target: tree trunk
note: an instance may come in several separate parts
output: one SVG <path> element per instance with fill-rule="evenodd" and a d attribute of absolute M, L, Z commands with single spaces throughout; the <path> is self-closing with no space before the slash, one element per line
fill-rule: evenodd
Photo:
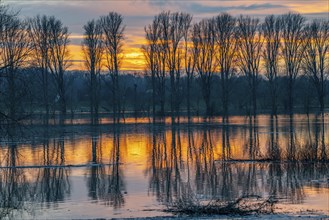
<path fill-rule="evenodd" d="M 190 77 L 188 74 L 187 79 L 187 108 L 188 120 L 189 122 L 191 117 L 190 106 Z"/>

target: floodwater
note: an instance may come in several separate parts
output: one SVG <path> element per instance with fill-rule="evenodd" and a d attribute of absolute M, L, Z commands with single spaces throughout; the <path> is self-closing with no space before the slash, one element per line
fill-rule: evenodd
<path fill-rule="evenodd" d="M 169 205 L 177 201 L 192 200 L 201 202 L 208 201 L 231 201 L 247 195 L 258 195 L 265 199 L 271 197 L 278 201 L 274 211 L 280 213 L 298 214 L 302 211 L 311 212 L 316 215 L 329 215 L 329 116 L 316 116 L 296 115 L 292 118 L 283 115 L 276 118 L 262 115 L 251 119 L 240 116 L 230 117 L 224 124 L 221 118 L 215 118 L 207 122 L 195 117 L 190 124 L 185 119 L 178 125 L 173 126 L 167 122 L 153 124 L 147 119 L 127 119 L 126 124 L 114 125 L 103 119 L 100 126 L 90 126 L 82 120 L 74 120 L 71 125 L 60 126 L 52 125 L 47 127 L 39 125 L 27 126 L 3 132 L 0 141 L 0 218 L 27 219 L 74 219 L 148 217 L 169 216 L 174 214 L 162 211 Z"/>

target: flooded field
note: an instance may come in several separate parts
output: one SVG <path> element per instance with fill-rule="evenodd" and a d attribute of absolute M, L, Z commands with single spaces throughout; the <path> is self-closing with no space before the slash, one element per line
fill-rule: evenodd
<path fill-rule="evenodd" d="M 99 126 L 91 126 L 83 120 L 76 120 L 64 126 L 51 125 L 47 127 L 39 125 L 27 126 L 2 133 L 0 153 L 0 218 L 52 219 L 65 218 L 72 219 L 144 217 L 169 216 L 174 214 L 162 211 L 169 205 L 177 201 L 191 200 L 200 201 L 231 201 L 247 195 L 256 195 L 265 198 L 272 198 L 277 201 L 274 211 L 278 213 L 298 214 L 302 211 L 311 212 L 316 215 L 329 215 L 329 117 L 297 115 L 292 118 L 280 115 L 277 119 L 266 116 L 260 116 L 251 119 L 240 116 L 231 117 L 227 122 L 223 123 L 221 118 L 215 118 L 207 122 L 195 117 L 190 124 L 184 118 L 179 125 L 172 126 L 169 119 L 162 123 L 151 124 L 148 119 L 127 119 L 125 124 L 114 125 L 104 118 Z"/>

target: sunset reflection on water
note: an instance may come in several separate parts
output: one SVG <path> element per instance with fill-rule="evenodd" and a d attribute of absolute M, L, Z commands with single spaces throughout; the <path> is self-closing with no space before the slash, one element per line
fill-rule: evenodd
<path fill-rule="evenodd" d="M 272 119 L 268 116 L 261 116 L 252 120 L 237 116 L 231 118 L 228 123 L 222 123 L 220 117 L 204 124 L 201 119 L 195 119 L 193 124 L 183 120 L 181 125 L 172 126 L 168 123 L 148 124 L 146 119 L 120 125 L 106 124 L 95 127 L 82 124 L 78 126 L 66 126 L 62 128 L 51 127 L 35 132 L 39 135 L 23 134 L 18 130 L 15 135 L 2 137 L 0 153 L 1 169 L 0 181 L 2 216 L 19 215 L 24 218 L 35 217 L 40 218 L 50 215 L 57 217 L 120 217 L 169 215 L 161 211 L 165 204 L 189 197 L 203 201 L 210 200 L 233 200 L 245 195 L 273 196 L 279 200 L 278 207 L 291 207 L 302 209 L 308 206 L 327 214 L 329 205 L 325 195 L 328 190 L 328 162 L 329 151 L 328 142 L 328 119 L 314 116 L 308 119 L 303 116 L 295 116 L 292 120 L 284 116 Z M 73 203 L 80 207 L 80 211 L 69 208 Z M 31 201 L 37 202 L 31 206 Z"/>

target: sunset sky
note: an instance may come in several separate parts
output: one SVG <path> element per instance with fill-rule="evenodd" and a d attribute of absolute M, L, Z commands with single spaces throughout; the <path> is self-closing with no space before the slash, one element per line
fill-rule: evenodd
<path fill-rule="evenodd" d="M 214 16 L 222 12 L 227 12 L 233 15 L 246 14 L 262 18 L 269 14 L 282 14 L 290 11 L 304 14 L 308 19 L 319 18 L 329 19 L 329 0 L 301 0 L 297 1 L 293 0 L 279 0 L 265 1 L 261 0 L 247 1 L 230 0 L 228 1 L 218 1 L 214 0 L 210 1 L 178 0 L 96 0 L 46 0 L 42 1 L 34 0 L 2 0 L 5 4 L 16 10 L 19 10 L 22 17 L 32 17 L 38 14 L 53 15 L 64 23 L 68 27 L 71 34 L 71 42 L 70 49 L 72 58 L 74 61 L 73 69 L 83 69 L 81 49 L 81 45 L 83 29 L 82 26 L 92 19 L 97 19 L 100 15 L 105 15 L 112 11 L 118 12 L 124 16 L 124 22 L 126 26 L 124 51 L 125 55 L 122 68 L 124 70 L 136 70 L 140 71 L 144 69 L 144 62 L 143 55 L 140 48 L 144 41 L 144 26 L 150 23 L 155 15 L 165 10 L 187 12 L 193 15 L 193 21 L 199 21 L 200 19 Z"/>

